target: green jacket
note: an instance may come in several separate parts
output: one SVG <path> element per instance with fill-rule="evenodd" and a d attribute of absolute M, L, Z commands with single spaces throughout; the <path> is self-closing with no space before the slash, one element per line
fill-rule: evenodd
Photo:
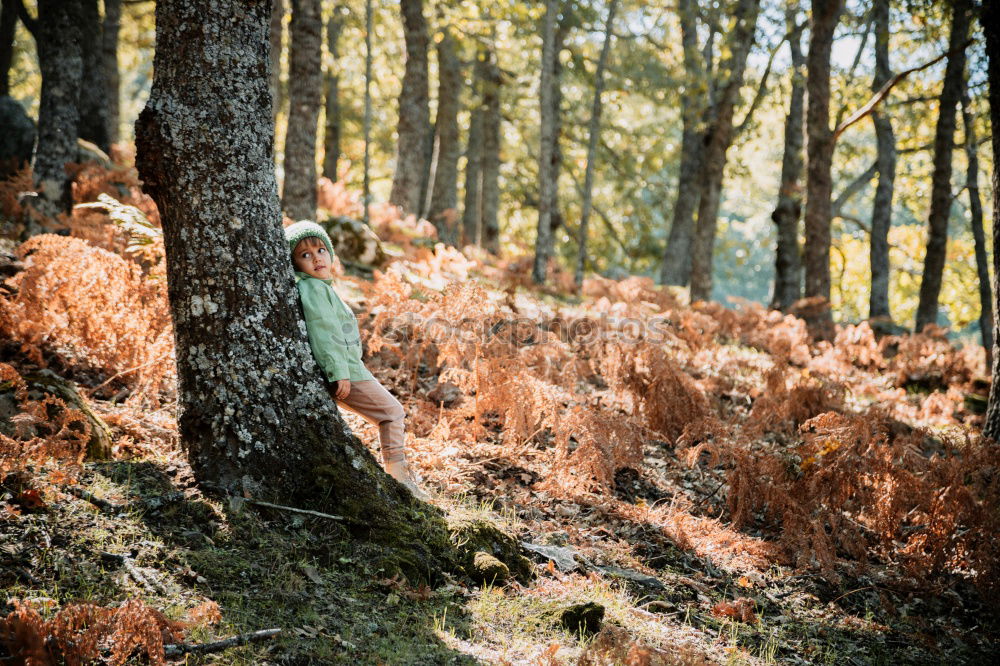
<path fill-rule="evenodd" d="M 360 335 L 356 317 L 331 286 L 332 280 L 322 280 L 301 272 L 295 272 L 296 283 L 303 309 L 309 342 L 315 359 L 328 380 L 332 382 L 344 379 L 355 381 L 373 380 L 373 376 L 363 363 Z"/>

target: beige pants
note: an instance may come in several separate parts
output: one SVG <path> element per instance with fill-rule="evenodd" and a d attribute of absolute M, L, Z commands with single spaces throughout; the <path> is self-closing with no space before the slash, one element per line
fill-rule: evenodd
<path fill-rule="evenodd" d="M 345 400 L 334 399 L 339 407 L 353 412 L 379 428 L 380 444 L 384 465 L 394 462 L 402 462 L 405 458 L 404 439 L 404 409 L 398 400 L 376 380 L 351 382 L 351 391 Z M 334 397 L 334 389 L 330 388 L 330 396 Z"/>

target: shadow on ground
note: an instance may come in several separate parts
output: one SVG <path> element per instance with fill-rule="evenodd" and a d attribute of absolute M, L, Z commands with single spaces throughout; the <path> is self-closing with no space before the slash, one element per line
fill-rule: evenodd
<path fill-rule="evenodd" d="M 349 662 L 360 663 L 455 664 L 476 663 L 471 657 L 446 646 L 438 632 L 464 636 L 469 632 L 458 589 L 453 586 L 414 589 L 376 567 L 383 554 L 373 546 L 354 540 L 337 522 L 254 507 L 223 506 L 198 494 L 187 468 L 145 461 L 101 463 L 87 466 L 95 473 L 90 481 L 120 494 L 116 501 L 129 508 L 121 520 L 132 520 L 136 526 L 112 540 L 121 554 L 129 555 L 150 581 L 143 596 L 155 608 L 188 608 L 205 596 L 219 604 L 223 624 L 188 640 L 207 641 L 228 635 L 275 627 L 283 628 L 282 636 L 275 641 L 227 650 L 223 656 L 203 657 L 201 663 L 308 664 Z M 129 593 L 121 588 L 115 596 L 123 598 Z"/>

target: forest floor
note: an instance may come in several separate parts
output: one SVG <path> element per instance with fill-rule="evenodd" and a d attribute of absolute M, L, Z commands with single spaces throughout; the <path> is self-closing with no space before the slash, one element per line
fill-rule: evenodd
<path fill-rule="evenodd" d="M 515 537 L 532 563 L 532 576 L 482 585 L 450 576 L 427 588 L 377 568 L 374 546 L 348 538 L 335 520 L 237 501 L 222 502 L 200 491 L 178 445 L 170 372 L 154 395 L 139 396 L 139 378 L 103 367 L 58 324 L 29 342 L 14 337 L 11 319 L 26 273 L 46 271 L 43 246 L 7 284 L 7 335 L 0 345 L 1 397 L 43 367 L 74 384 L 111 428 L 113 457 L 95 462 L 32 454 L 13 465 L 13 443 L 38 442 L 58 405 L 30 392 L 0 404 L 6 475 L 0 489 L 0 581 L 8 604 L 0 638 L 2 663 L 44 663 L 56 640 L 97 624 L 82 608 L 112 609 L 95 653 L 112 662 L 125 637 L 151 622 L 162 631 L 142 634 L 121 658 L 160 664 L 159 643 L 199 645 L 258 630 L 280 628 L 279 636 L 209 654 L 171 657 L 192 664 L 704 664 L 987 664 L 1000 652 L 996 585 L 997 468 L 995 454 L 978 442 L 983 389 L 981 351 L 956 349 L 940 335 L 877 337 L 866 325 L 840 328 L 833 343 L 813 342 L 802 321 L 745 304 L 732 311 L 709 304 L 686 305 L 644 280 L 592 280 L 581 297 L 528 287 L 521 264 L 499 265 L 408 242 L 385 273 L 347 275 L 338 286 L 365 329 L 372 371 L 407 407 L 410 457 L 434 503 L 454 522 L 485 518 Z M 559 338 L 562 323 L 587 321 L 606 333 L 629 317 L 648 325 L 661 314 L 667 341 Z M 527 327 L 512 341 L 436 339 L 434 326 L 474 312 L 492 333 L 514 320 Z M 378 432 L 353 415 L 344 417 L 375 453 Z M 40 656 L 36 662 L 8 658 L 13 646 Z"/>

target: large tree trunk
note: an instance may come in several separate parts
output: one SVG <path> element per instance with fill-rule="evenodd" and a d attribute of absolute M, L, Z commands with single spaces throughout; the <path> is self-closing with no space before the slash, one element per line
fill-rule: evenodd
<path fill-rule="evenodd" d="M 277 190 L 271 158 L 273 135 L 271 98 L 267 83 L 269 2 L 223 3 L 206 0 L 158 0 L 156 7 L 157 44 L 152 91 L 136 127 L 139 172 L 161 213 L 167 257 L 168 291 L 176 337 L 180 434 L 196 477 L 204 486 L 327 511 L 342 516 L 347 529 L 402 550 L 393 553 L 394 562 L 408 575 L 426 579 L 450 556 L 446 533 L 438 516 L 426 510 L 402 486 L 383 473 L 365 447 L 349 432 L 323 385 L 305 338 L 288 252 L 281 230 Z"/>
<path fill-rule="evenodd" d="M 437 158 L 428 217 L 438 230 L 439 237 L 446 243 L 454 244 L 458 242 L 457 192 L 458 164 L 460 149 L 458 118 L 461 91 L 464 84 L 461 60 L 458 56 L 456 40 L 446 28 L 437 46 L 439 78 L 438 95 L 438 105 L 435 123 L 437 148 Z"/>
<path fill-rule="evenodd" d="M 714 244 L 717 227 L 717 219 L 727 152 L 733 137 L 733 116 L 743 82 L 746 63 L 753 40 L 761 0 L 740 0 L 734 12 L 733 27 L 729 35 L 725 51 L 729 54 L 720 65 L 718 79 L 722 84 L 718 91 L 714 117 L 706 130 L 703 141 L 704 151 L 700 174 L 701 191 L 695 235 L 691 255 L 691 301 L 711 299 Z"/>
<path fill-rule="evenodd" d="M 575 284 L 579 287 L 582 283 L 586 267 L 588 223 L 592 205 L 593 172 L 600 127 L 602 104 L 601 98 L 604 86 L 604 74 L 613 35 L 613 23 L 619 2 L 612 0 L 609 7 L 603 42 L 595 74 L 594 94 L 590 122 L 588 129 L 588 142 L 585 172 L 583 199 L 579 232 L 577 267 L 575 273 Z"/>
<path fill-rule="evenodd" d="M 786 23 L 789 33 L 789 44 L 792 67 L 789 108 L 784 130 L 784 148 L 778 204 L 771 215 L 777 229 L 777 239 L 775 261 L 775 281 L 771 307 L 784 311 L 801 298 L 802 288 L 801 250 L 799 244 L 799 224 L 802 206 L 801 187 L 801 175 L 803 163 L 804 81 L 803 69 L 805 61 L 801 48 L 801 30 L 798 25 L 799 0 L 790 0 L 786 9 Z"/>
<path fill-rule="evenodd" d="M 993 264 L 994 276 L 1000 276 L 1000 5 L 995 2 L 985 2 L 982 7 L 980 17 L 986 44 L 985 48 L 988 59 L 989 103 L 992 134 L 992 144 L 993 166 L 992 172 L 993 228 Z M 983 430 L 983 435 L 1000 442 L 1000 355 L 996 345 L 1000 337 L 1000 302 L 993 300 L 993 364 L 991 368 L 992 380 L 986 417 Z M 993 299 L 1000 299 L 1000 289 L 995 289 Z"/>
<path fill-rule="evenodd" d="M 272 0 L 272 4 L 270 20 L 269 41 L 270 48 L 269 53 L 269 89 L 271 94 L 273 118 L 276 124 L 278 113 L 282 105 L 281 68 L 281 58 L 283 46 L 283 20 L 285 12 L 285 0 Z"/>
<path fill-rule="evenodd" d="M 700 192 L 697 182 L 702 156 L 702 134 L 699 128 L 708 105 L 708 95 L 705 62 L 705 56 L 698 50 L 697 35 L 697 8 L 694 0 L 678 0 L 678 15 L 680 20 L 685 72 L 685 93 L 680 100 L 683 127 L 676 197 L 673 209 L 672 222 L 661 266 L 661 284 L 683 286 L 689 282 L 691 261 L 690 252 L 694 231 L 694 213 L 697 208 Z"/>
<path fill-rule="evenodd" d="M 332 181 L 338 181 L 338 163 L 340 155 L 341 124 L 339 90 L 339 76 L 340 68 L 338 44 L 347 8 L 338 4 L 334 8 L 331 16 L 327 23 L 327 43 L 329 58 L 325 68 L 325 123 L 323 175 Z"/>
<path fill-rule="evenodd" d="M 879 176 L 874 199 L 871 226 L 870 255 L 871 284 L 869 318 L 891 321 L 891 314 L 889 306 L 889 287 L 890 267 L 888 234 L 890 229 L 897 155 L 895 137 L 889 116 L 875 110 L 872 114 L 877 144 L 877 167 Z M 875 0 L 873 8 L 873 19 L 875 30 L 875 72 L 872 83 L 873 92 L 879 91 L 892 77 L 889 58 L 890 14 L 890 0 Z"/>
<path fill-rule="evenodd" d="M 428 49 L 429 41 L 427 25 L 424 17 L 422 0 L 401 0 L 401 6 L 407 55 L 399 100 L 399 111 L 396 165 L 389 202 L 401 207 L 406 214 L 419 214 L 423 187 L 426 183 L 427 153 L 430 126 L 429 117 Z"/>
<path fill-rule="evenodd" d="M 33 169 L 36 186 L 41 188 L 39 206 L 42 212 L 50 215 L 69 210 L 71 204 L 69 184 L 65 169 L 66 163 L 76 160 L 79 116 L 79 101 L 83 70 L 83 60 L 81 32 L 83 11 L 80 0 L 39 0 L 36 34 L 36 43 L 42 82 L 38 127 L 38 138 Z"/>
<path fill-rule="evenodd" d="M 292 0 L 292 15 L 290 29 L 289 106 L 285 148 L 284 177 L 282 202 L 286 214 L 293 219 L 316 219 L 316 186 L 317 178 L 316 155 L 318 121 L 322 94 L 322 71 L 321 66 L 323 25 L 320 0 Z"/>
<path fill-rule="evenodd" d="M 970 223 L 973 237 L 980 296 L 981 311 L 979 319 L 982 343 L 986 353 L 986 368 L 992 367 L 993 326 L 992 295 L 985 238 L 983 224 L 983 211 L 979 185 L 978 144 L 974 124 L 974 119 L 966 81 L 962 97 L 963 124 L 965 137 L 965 148 L 967 159 L 967 170 L 966 189 L 968 194 L 971 217 Z"/>
<path fill-rule="evenodd" d="M 478 104 L 470 112 L 470 123 L 467 141 L 462 222 L 462 244 L 472 244 L 479 245 L 481 241 L 481 200 L 483 120 L 484 110 Z M 474 90 L 480 91 L 484 84 L 481 61 L 477 61 L 474 79 Z M 481 53 L 481 57 L 487 57 Z"/>
<path fill-rule="evenodd" d="M 556 36 L 559 7 L 559 0 L 546 0 L 546 9 L 542 24 L 542 48 L 539 98 L 540 102 L 539 198 L 537 230 L 532 276 L 535 283 L 544 284 L 547 278 L 547 266 L 552 250 L 552 223 L 556 184 L 552 166 L 557 148 L 556 126 L 559 112 L 556 97 L 556 68 L 558 56 L 556 45 Z"/>
<path fill-rule="evenodd" d="M 926 325 L 937 323 L 938 303 L 945 263 L 949 220 L 952 201 L 952 156 L 956 123 L 956 107 L 960 101 L 966 59 L 964 46 L 968 36 L 971 8 L 970 0 L 955 0 L 952 4 L 952 20 L 949 41 L 949 52 L 942 90 L 939 100 L 939 113 L 934 142 L 934 160 L 931 191 L 931 203 L 928 221 L 928 237 L 916 316 L 916 331 L 922 331 Z"/>
<path fill-rule="evenodd" d="M 495 51 L 489 51 L 483 72 L 482 125 L 482 142 L 480 191 L 481 231 L 480 240 L 482 247 L 495 254 L 499 254 L 499 211 L 500 199 L 499 180 L 501 141 L 501 125 L 502 119 L 500 101 L 501 71 L 496 62 Z"/>
<path fill-rule="evenodd" d="M 118 45 L 121 22 L 122 0 L 104 0 L 104 16 L 101 33 L 102 41 L 102 64 L 104 72 L 105 88 L 105 102 L 107 109 L 108 140 L 112 144 L 119 140 L 120 124 L 120 80 L 118 58 Z"/>
<path fill-rule="evenodd" d="M 829 303 L 831 286 L 830 269 L 831 228 L 832 162 L 835 142 L 830 124 L 830 61 L 834 32 L 842 12 L 843 0 L 813 0 L 807 68 L 807 180 L 806 189 L 804 266 L 805 270 L 805 297 L 822 297 Z M 831 314 L 828 308 L 818 317 L 819 323 L 831 321 Z"/>
<path fill-rule="evenodd" d="M 79 98 L 80 116 L 78 126 L 78 137 L 91 142 L 105 152 L 109 152 L 110 148 L 106 71 L 103 55 L 102 25 L 97 0 L 82 0 L 82 26 L 80 32 L 82 40 L 83 68 L 83 77 Z"/>
<path fill-rule="evenodd" d="M 13 44 L 18 19 L 17 8 L 13 0 L 3 0 L 0 10 L 0 96 L 9 95 L 9 77 L 13 56 Z"/>

